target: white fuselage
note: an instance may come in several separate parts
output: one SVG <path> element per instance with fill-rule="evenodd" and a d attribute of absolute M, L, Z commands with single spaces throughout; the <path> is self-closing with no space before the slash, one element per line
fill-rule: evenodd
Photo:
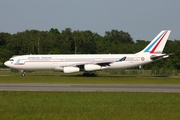
<path fill-rule="evenodd" d="M 5 65 L 11 68 L 22 70 L 32 71 L 35 70 L 54 70 L 63 71 L 64 68 L 67 67 L 81 66 L 88 65 L 92 65 L 92 72 L 93 70 L 112 69 L 122 69 L 127 68 L 134 67 L 148 63 L 152 61 L 150 58 L 150 56 L 145 54 L 139 55 L 141 54 L 98 54 L 90 55 L 86 54 L 84 55 L 28 55 L 16 56 L 10 59 L 9 61 L 5 62 Z M 104 63 L 107 65 L 101 65 L 101 67 L 99 68 L 94 68 L 94 65 L 98 65 L 99 63 L 102 64 Z M 126 58 L 124 61 L 120 61 L 123 57 L 127 57 Z M 89 69 L 89 67 L 87 71 L 91 71 Z M 106 64 L 107 63 L 109 63 L 109 65 Z M 74 71 L 77 72 L 79 71 Z"/>

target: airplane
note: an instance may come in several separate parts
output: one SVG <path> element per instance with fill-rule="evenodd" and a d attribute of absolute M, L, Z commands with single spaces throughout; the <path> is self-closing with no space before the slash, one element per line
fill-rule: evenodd
<path fill-rule="evenodd" d="M 163 30 L 142 50 L 134 54 L 78 54 L 80 55 L 76 54 L 52 55 L 54 54 L 48 55 L 28 55 L 14 56 L 4 63 L 6 66 L 14 69 L 21 70 L 22 72 L 22 76 L 25 76 L 25 71 L 45 70 L 49 70 L 60 71 L 66 73 L 72 73 L 77 72 L 84 71 L 84 75 L 92 74 L 90 73 L 93 71 L 104 70 L 121 69 L 130 68 L 143 65 L 149 63 L 169 57 L 170 54 L 166 54 L 162 53 L 168 38 L 170 34 L 171 30 Z"/>

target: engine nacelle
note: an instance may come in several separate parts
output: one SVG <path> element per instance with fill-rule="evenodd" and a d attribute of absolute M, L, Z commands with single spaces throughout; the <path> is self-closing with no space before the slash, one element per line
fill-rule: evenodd
<path fill-rule="evenodd" d="M 84 70 L 87 71 L 101 70 L 106 68 L 108 67 L 102 67 L 98 65 L 91 64 L 88 64 L 84 65 Z"/>
<path fill-rule="evenodd" d="M 81 70 L 77 67 L 64 67 L 63 70 L 64 73 L 68 73 L 79 72 Z"/>

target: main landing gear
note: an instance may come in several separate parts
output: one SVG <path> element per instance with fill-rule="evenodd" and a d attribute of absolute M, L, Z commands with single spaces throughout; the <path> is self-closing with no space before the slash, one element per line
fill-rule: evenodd
<path fill-rule="evenodd" d="M 85 72 L 84 71 L 83 76 L 89 77 L 93 77 L 96 76 L 95 73 L 91 72 Z"/>
<path fill-rule="evenodd" d="M 25 71 L 23 70 L 21 70 L 21 74 L 24 78 L 25 74 Z"/>

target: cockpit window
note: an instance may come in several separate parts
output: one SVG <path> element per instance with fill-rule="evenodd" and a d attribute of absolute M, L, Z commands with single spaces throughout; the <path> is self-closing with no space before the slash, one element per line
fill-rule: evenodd
<path fill-rule="evenodd" d="M 14 59 L 10 59 L 9 61 L 14 61 Z"/>

